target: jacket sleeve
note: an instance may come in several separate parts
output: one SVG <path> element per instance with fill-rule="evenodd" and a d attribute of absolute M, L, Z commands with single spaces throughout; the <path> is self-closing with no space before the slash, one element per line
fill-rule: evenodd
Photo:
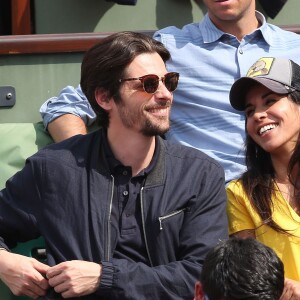
<path fill-rule="evenodd" d="M 220 241 L 228 238 L 228 227 L 226 213 L 226 196 L 223 172 L 220 168 L 214 168 L 213 172 L 209 172 L 210 176 L 202 175 L 202 181 L 199 185 L 199 189 L 194 198 L 189 201 L 189 208 L 185 213 L 183 222 L 180 222 L 181 226 L 178 230 L 179 234 L 179 243 L 178 247 L 162 240 L 159 246 L 160 241 L 153 242 L 152 249 L 150 245 L 150 255 L 165 256 L 165 262 L 172 253 L 169 248 L 174 247 L 175 259 L 171 259 L 166 263 L 157 264 L 152 267 L 141 263 L 137 263 L 120 259 L 114 259 L 109 262 L 103 262 L 103 276 L 101 280 L 101 284 L 98 294 L 111 297 L 111 299 L 192 299 L 193 295 L 195 282 L 199 280 L 203 262 L 208 251 Z M 197 178 L 190 178 L 186 175 L 186 179 L 182 178 L 179 180 L 186 184 L 193 185 L 191 179 L 197 180 Z M 153 232 L 156 228 L 150 228 Z M 164 239 L 169 239 L 166 235 Z M 175 223 L 170 226 L 176 226 Z"/>
<path fill-rule="evenodd" d="M 38 203 L 37 199 L 39 198 L 39 192 L 35 183 L 34 176 L 34 172 L 31 163 L 26 163 L 25 167 L 8 180 L 4 189 L 0 193 L 0 247 L 8 249 L 14 248 L 18 242 L 24 242 L 39 237 L 39 233 L 36 226 L 36 220 L 33 213 L 37 206 L 33 203 Z"/>

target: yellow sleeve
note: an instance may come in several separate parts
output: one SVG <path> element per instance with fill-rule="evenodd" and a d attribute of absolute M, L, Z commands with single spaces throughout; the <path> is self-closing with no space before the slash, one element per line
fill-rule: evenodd
<path fill-rule="evenodd" d="M 229 235 L 236 233 L 243 230 L 252 229 L 256 228 L 254 221 L 252 217 L 254 213 L 248 198 L 244 192 L 241 182 L 235 180 L 230 182 L 226 189 L 227 195 L 227 214 L 229 226 Z"/>

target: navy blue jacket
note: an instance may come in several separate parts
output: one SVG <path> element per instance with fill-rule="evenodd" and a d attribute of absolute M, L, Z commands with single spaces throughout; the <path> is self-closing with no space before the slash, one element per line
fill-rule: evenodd
<path fill-rule="evenodd" d="M 200 151 L 180 145 L 176 145 L 158 138 L 160 149 L 158 161 L 154 169 L 148 176 L 142 189 L 140 202 L 142 214 L 143 232 L 149 260 L 151 265 L 113 258 L 113 247 L 110 237 L 110 217 L 114 180 L 107 167 L 105 160 L 101 155 L 102 134 L 100 130 L 84 136 L 79 135 L 57 144 L 50 145 L 28 159 L 24 168 L 8 181 L 5 189 L 0 192 L 0 247 L 10 248 L 21 242 L 43 236 L 45 240 L 49 266 L 68 260 L 86 260 L 103 264 L 103 272 L 99 289 L 95 294 L 79 298 L 88 300 L 111 299 L 192 299 L 195 281 L 199 278 L 203 261 L 208 250 L 220 241 L 227 238 L 226 197 L 224 185 L 224 172 L 218 163 Z M 54 297 L 50 291 L 47 299 L 61 299 L 58 295 Z"/>

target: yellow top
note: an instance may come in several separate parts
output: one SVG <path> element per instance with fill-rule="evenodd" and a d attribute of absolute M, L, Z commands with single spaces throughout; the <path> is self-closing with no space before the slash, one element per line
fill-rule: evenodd
<path fill-rule="evenodd" d="M 297 214 L 283 197 L 279 190 L 277 191 L 273 201 L 274 206 L 272 210 L 272 215 L 273 219 L 281 228 L 290 230 L 291 235 L 277 232 L 268 226 L 262 224 L 261 219 L 251 205 L 251 204 L 243 189 L 241 182 L 235 180 L 230 182 L 227 188 L 227 198 L 228 196 L 227 212 L 229 224 L 229 235 L 247 229 L 255 229 L 256 239 L 273 249 L 283 262 L 285 270 L 285 277 L 295 280 L 300 281 L 300 216 Z"/>

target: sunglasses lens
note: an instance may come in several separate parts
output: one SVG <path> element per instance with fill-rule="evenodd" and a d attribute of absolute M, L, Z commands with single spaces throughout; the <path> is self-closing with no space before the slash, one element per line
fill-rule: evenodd
<path fill-rule="evenodd" d="M 151 93 L 152 94 L 156 92 L 158 88 L 159 84 L 159 77 L 154 75 L 146 75 L 143 79 L 143 83 L 144 89 L 147 93 Z"/>
<path fill-rule="evenodd" d="M 175 90 L 177 87 L 179 79 L 179 74 L 174 72 L 173 72 L 165 75 L 165 77 L 164 82 L 167 89 L 171 92 L 175 91 Z"/>

